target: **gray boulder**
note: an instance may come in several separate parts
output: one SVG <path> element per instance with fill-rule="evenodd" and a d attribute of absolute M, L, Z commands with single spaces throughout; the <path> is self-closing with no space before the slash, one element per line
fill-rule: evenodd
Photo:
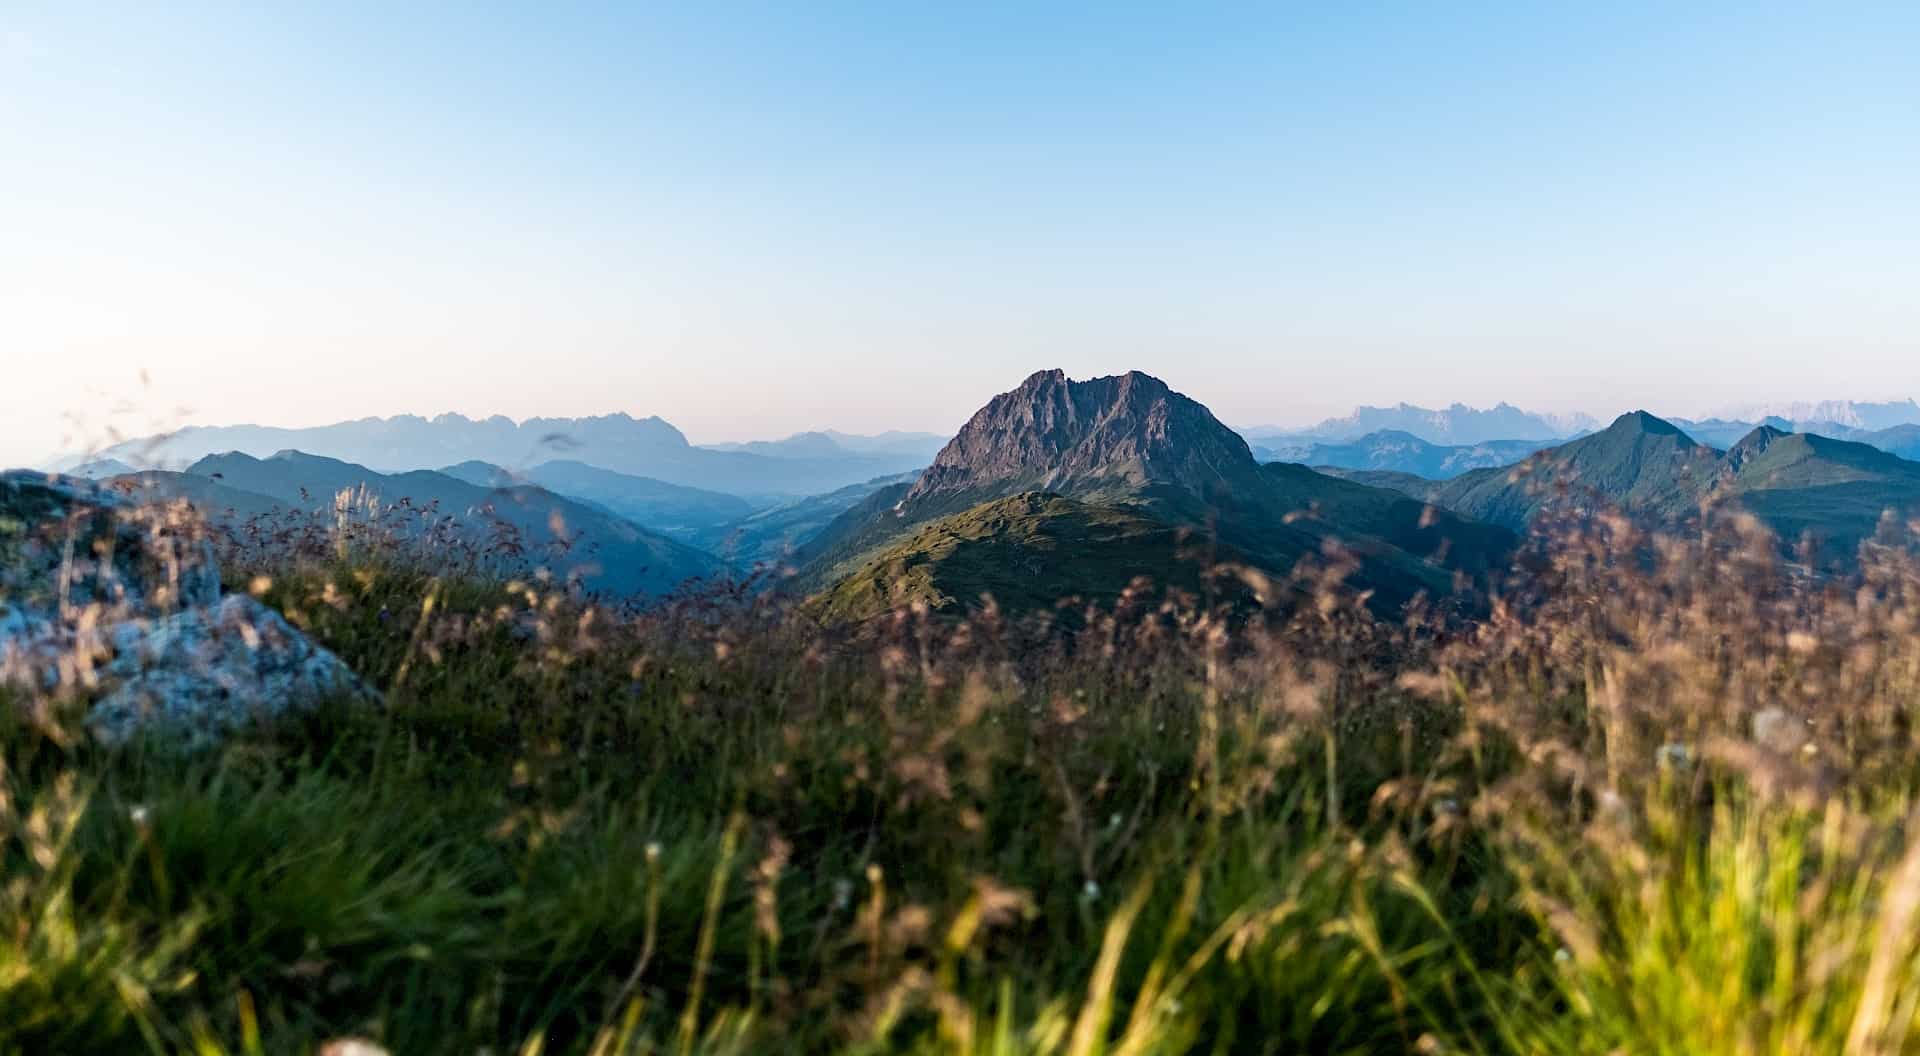
<path fill-rule="evenodd" d="M 176 730 L 195 738 L 211 737 L 253 719 L 337 697 L 373 696 L 346 665 L 250 596 L 222 594 L 216 555 L 203 523 L 182 504 L 139 504 L 85 480 L 23 472 L 0 473 L 0 686 L 36 705 L 75 694 L 92 702 L 87 722 L 100 739 L 119 742 L 150 726 Z"/>

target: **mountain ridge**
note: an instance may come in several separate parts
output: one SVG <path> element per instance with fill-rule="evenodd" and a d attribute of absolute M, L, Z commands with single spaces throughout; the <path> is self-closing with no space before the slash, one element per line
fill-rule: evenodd
<path fill-rule="evenodd" d="M 588 590 L 621 597 L 667 594 L 687 581 L 722 575 L 726 566 L 710 555 L 597 508 L 531 485 L 481 486 L 428 469 L 388 475 L 341 460 L 289 450 L 265 459 L 237 452 L 206 456 L 184 471 L 149 471 L 108 479 L 107 485 L 146 499 L 183 499 L 211 521 L 241 530 L 257 517 L 271 521 L 283 514 L 327 515 L 336 509 L 336 496 L 347 492 L 357 504 L 369 499 L 382 509 L 396 511 L 381 522 L 403 536 L 449 528 L 461 539 L 482 549 L 496 544 L 500 531 L 510 532 L 524 548 L 526 569 L 544 565 L 562 580 L 576 576 Z"/>
<path fill-rule="evenodd" d="M 1549 414 L 1526 411 L 1504 401 L 1484 410 L 1456 402 L 1438 410 L 1402 402 L 1390 407 L 1362 405 L 1346 416 L 1326 419 L 1309 427 L 1292 429 L 1270 426 L 1245 429 L 1250 439 L 1301 439 L 1346 442 L 1380 431 L 1406 432 L 1434 445 L 1455 446 L 1498 441 L 1556 441 L 1596 428 L 1601 423 L 1584 413 Z"/>
<path fill-rule="evenodd" d="M 64 459 L 53 468 L 66 471 L 88 461 L 112 459 L 136 469 L 178 470 L 206 456 L 238 451 L 260 459 L 288 448 L 335 458 L 387 474 L 480 461 L 514 470 L 560 460 L 580 461 L 605 470 L 744 497 L 768 505 L 923 466 L 925 458 L 910 451 L 853 452 L 835 440 L 834 452 L 784 457 L 692 445 L 680 430 L 657 416 L 641 418 L 617 412 L 578 418 L 535 417 L 518 422 L 500 415 L 477 420 L 461 415 L 371 417 L 313 427 L 289 428 L 250 425 L 186 427 L 170 434 L 124 441 L 88 457 Z"/>
<path fill-rule="evenodd" d="M 1245 440 L 1199 403 L 1141 372 L 1074 381 L 1053 369 L 1028 376 L 1020 385 L 989 400 L 953 438 L 916 482 L 877 491 L 842 515 L 801 551 L 800 588 L 820 592 L 851 576 L 866 575 L 895 542 L 929 523 L 1017 495 L 1046 493 L 1089 507 L 1126 511 L 1171 528 L 1199 532 L 1261 567 L 1284 573 L 1301 561 L 1341 552 L 1354 560 L 1353 583 L 1388 611 L 1422 594 L 1447 596 L 1455 587 L 1455 573 L 1488 570 L 1513 542 L 1505 529 L 1482 529 L 1399 494 L 1345 482 L 1299 467 L 1260 466 Z M 1400 544 L 1433 546 L 1430 552 L 1410 552 Z"/>
<path fill-rule="evenodd" d="M 1522 532 L 1550 509 L 1616 508 L 1667 526 L 1684 526 L 1725 510 L 1743 510 L 1760 518 L 1789 546 L 1810 540 L 1826 566 L 1846 566 L 1859 543 L 1876 535 L 1884 513 L 1910 517 L 1920 513 L 1920 465 L 1867 444 L 1761 425 L 1722 451 L 1696 440 L 1677 425 L 1642 411 L 1623 415 L 1604 431 L 1545 451 L 1515 466 L 1475 471 L 1442 483 L 1380 474 L 1359 477 L 1474 518 Z"/>

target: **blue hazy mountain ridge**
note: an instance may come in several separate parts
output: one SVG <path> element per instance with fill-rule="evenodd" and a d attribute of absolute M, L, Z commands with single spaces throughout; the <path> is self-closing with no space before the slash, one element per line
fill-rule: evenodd
<path fill-rule="evenodd" d="M 708 553 L 648 530 L 604 510 L 531 485 L 489 486 L 428 470 L 386 474 L 337 459 L 286 450 L 264 459 L 237 452 L 208 456 L 183 471 L 148 471 L 111 478 L 108 484 L 143 498 L 185 500 L 214 522 L 238 529 L 263 516 L 262 530 L 273 530 L 276 514 L 327 514 L 342 491 L 384 507 L 404 507 L 381 522 L 403 536 L 425 531 L 430 520 L 442 524 L 461 541 L 485 552 L 510 535 L 520 548 L 519 556 L 496 552 L 495 565 L 529 571 L 543 567 L 561 579 L 576 578 L 587 591 L 618 597 L 659 596 L 694 580 L 724 575 L 725 565 Z"/>
<path fill-rule="evenodd" d="M 1828 421 L 1797 422 L 1777 417 L 1770 417 L 1757 422 L 1747 422 L 1712 419 L 1697 421 L 1673 419 L 1674 424 L 1698 441 L 1723 450 L 1729 448 L 1757 428 L 1764 427 L 1791 433 L 1806 433 L 1865 444 L 1910 460 L 1920 458 L 1920 424 L 1906 423 L 1878 429 L 1865 429 Z"/>
<path fill-rule="evenodd" d="M 1847 438 L 1852 429 L 1835 423 L 1807 423 L 1802 427 L 1791 421 L 1774 415 L 1756 421 L 1735 420 L 1716 418 L 1694 420 L 1683 418 L 1669 418 L 1670 422 L 1696 441 L 1723 450 L 1730 448 L 1757 428 L 1766 427 L 1784 431 L 1812 431 L 1839 438 Z"/>
<path fill-rule="evenodd" d="M 478 420 L 455 414 L 369 418 L 302 429 L 249 425 L 187 427 L 166 435 L 122 442 L 87 458 L 67 459 L 53 467 L 65 472 L 88 460 L 111 459 L 135 468 L 179 469 L 207 456 L 236 451 L 262 459 L 285 449 L 335 458 L 387 474 L 478 461 L 513 469 L 566 459 L 621 473 L 743 497 L 763 505 L 821 493 L 927 464 L 910 434 L 891 439 L 824 437 L 830 446 L 774 454 L 693 446 L 677 428 L 657 417 L 638 418 L 618 413 L 583 418 L 534 418 L 519 422 L 497 416 Z M 853 449 L 871 439 L 878 445 L 870 449 Z"/>
<path fill-rule="evenodd" d="M 531 483 L 554 493 L 599 507 L 653 531 L 686 541 L 705 530 L 749 516 L 756 507 L 740 497 L 607 470 L 578 461 L 562 459 L 544 463 L 519 473 L 477 459 L 442 468 L 440 472 L 472 484 L 498 488 Z"/>
<path fill-rule="evenodd" d="M 914 462 L 913 468 L 923 468 L 946 442 L 947 437 L 934 433 L 891 431 L 870 436 L 855 435 L 832 430 L 801 432 L 781 440 L 707 444 L 702 446 L 710 450 L 739 451 L 779 458 L 825 458 L 858 455 L 903 458 Z"/>
<path fill-rule="evenodd" d="M 1872 432 L 1920 423 L 1920 402 L 1909 398 L 1900 400 L 1874 401 L 1837 400 L 1764 403 L 1723 410 L 1715 418 L 1760 423 L 1773 419 L 1802 424 L 1802 431 L 1819 431 L 1809 427 L 1822 423 L 1853 430 Z"/>
<path fill-rule="evenodd" d="M 1399 472 L 1435 480 L 1449 479 L 1471 470 L 1511 465 L 1542 449 L 1544 443 L 1527 440 L 1494 440 L 1465 445 L 1437 445 L 1402 431 L 1384 430 L 1346 442 L 1331 442 L 1307 438 L 1271 440 L 1252 448 L 1262 462 L 1284 462 L 1341 469 Z"/>
<path fill-rule="evenodd" d="M 1503 402 L 1489 409 L 1479 409 L 1458 403 L 1436 410 L 1403 403 L 1390 407 L 1361 406 L 1348 416 L 1328 419 L 1307 428 L 1260 426 L 1240 430 L 1249 440 L 1263 443 L 1282 438 L 1345 442 L 1382 432 L 1404 432 L 1434 445 L 1457 446 L 1499 441 L 1556 442 L 1596 428 L 1601 423 L 1585 414 L 1550 415 L 1526 411 Z"/>
<path fill-rule="evenodd" d="M 685 540 L 707 549 L 741 571 L 792 565 L 801 549 L 845 512 L 880 492 L 909 487 L 919 476 L 918 470 L 878 478 L 751 513 L 742 518 L 694 533 Z"/>

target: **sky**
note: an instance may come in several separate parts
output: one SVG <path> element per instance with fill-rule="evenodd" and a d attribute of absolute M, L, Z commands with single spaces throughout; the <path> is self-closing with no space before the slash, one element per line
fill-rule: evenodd
<path fill-rule="evenodd" d="M 662 415 L 699 442 L 781 436 L 804 428 L 948 430 L 1032 371 L 1060 366 L 1076 377 L 1147 369 L 1238 425 L 1308 422 L 1366 403 L 1511 403 L 1546 411 L 1695 413 L 1745 401 L 1920 397 L 1920 4 L 1906 3 L 1322 4 L 876 4 L 83 3 L 0 0 L 0 465 L 181 423 L 305 425 L 389 413 Z"/>

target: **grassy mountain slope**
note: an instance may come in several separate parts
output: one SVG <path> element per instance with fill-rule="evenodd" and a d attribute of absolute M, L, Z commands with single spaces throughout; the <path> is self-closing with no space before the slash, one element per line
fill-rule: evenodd
<path fill-rule="evenodd" d="M 918 525 L 899 539 L 866 555 L 861 563 L 810 604 L 830 622 L 860 622 L 909 605 L 922 604 L 936 611 L 958 611 L 990 595 L 1004 610 L 1017 613 L 1050 608 L 1065 599 L 1111 602 L 1141 576 L 1160 589 L 1173 588 L 1198 597 L 1206 568 L 1228 557 L 1192 533 L 1154 520 L 1129 509 L 1088 504 L 1051 493 L 1032 492 L 986 502 L 964 511 Z"/>
<path fill-rule="evenodd" d="M 1539 512 L 1560 501 L 1580 502 L 1597 495 L 1626 508 L 1665 518 L 1682 516 L 1695 507 L 1718 473 L 1719 453 L 1666 422 L 1642 411 L 1624 415 L 1605 430 L 1546 451 L 1512 468 L 1467 474 L 1432 490 L 1435 503 L 1478 520 L 1521 531 Z"/>
<path fill-rule="evenodd" d="M 1804 433 L 1784 433 L 1762 427 L 1728 451 L 1722 476 L 1712 498 L 1755 514 L 1787 542 L 1809 539 L 1825 561 L 1842 561 L 1852 554 L 1862 541 L 1873 536 L 1884 514 L 1905 520 L 1920 514 L 1920 465 L 1865 444 Z"/>
<path fill-rule="evenodd" d="M 1297 508 L 1288 519 L 1311 521 L 1329 537 L 1363 546 L 1380 543 L 1433 566 L 1477 575 L 1499 569 L 1510 552 L 1515 538 L 1510 531 L 1488 523 L 1477 522 L 1393 490 L 1330 476 L 1304 466 L 1275 462 L 1262 468 L 1264 473 Z"/>
<path fill-rule="evenodd" d="M 1721 453 L 1668 423 L 1641 412 L 1624 416 L 1606 431 L 1548 450 L 1518 466 L 1472 472 L 1450 481 L 1431 481 L 1405 475 L 1361 472 L 1351 475 L 1484 521 L 1521 530 L 1548 508 L 1614 507 L 1665 525 L 1692 523 L 1705 510 L 1742 510 L 1756 515 L 1786 543 L 1812 542 L 1823 564 L 1846 564 L 1862 541 L 1873 536 L 1885 514 L 1905 521 L 1920 511 L 1920 465 L 1868 444 L 1809 433 L 1792 433 L 1770 426 L 1759 426 Z"/>

